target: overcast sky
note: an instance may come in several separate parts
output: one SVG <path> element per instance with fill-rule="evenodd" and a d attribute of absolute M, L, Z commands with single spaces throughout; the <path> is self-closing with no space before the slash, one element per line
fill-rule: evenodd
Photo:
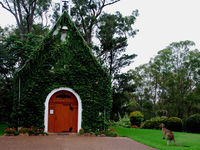
<path fill-rule="evenodd" d="M 136 21 L 135 28 L 140 30 L 134 38 L 129 38 L 129 45 L 127 51 L 129 53 L 134 53 L 138 55 L 133 64 L 129 68 L 133 68 L 140 65 L 148 62 L 151 57 L 155 56 L 158 51 L 165 48 L 167 46 L 172 42 L 177 42 L 183 40 L 193 40 L 196 44 L 196 48 L 200 49 L 200 0 L 122 0 L 114 5 L 106 8 L 105 11 L 112 13 L 116 11 L 120 11 L 123 15 L 130 15 L 133 10 L 138 9 L 140 14 Z M 14 23 L 14 19 L 9 16 L 7 12 L 3 11 L 0 7 L 0 26 L 5 26 L 5 25 Z"/>
<path fill-rule="evenodd" d="M 139 31 L 135 38 L 129 39 L 129 43 L 128 52 L 136 53 L 138 55 L 133 64 L 128 68 L 132 68 L 141 64 L 147 63 L 151 57 L 155 56 L 159 50 L 163 49 L 171 43 L 180 41 L 185 40 L 193 40 L 196 44 L 196 48 L 200 49 L 200 0 L 121 0 L 116 6 L 117 7 L 108 8 L 107 12 L 108 11 L 115 11 L 119 10 L 121 12 L 126 15 L 130 15 L 133 9 L 139 9 L 139 16 L 137 19 L 135 26 Z"/>

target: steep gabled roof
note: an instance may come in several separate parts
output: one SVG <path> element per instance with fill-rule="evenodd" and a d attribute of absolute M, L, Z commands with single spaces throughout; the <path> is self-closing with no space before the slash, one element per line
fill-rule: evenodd
<path fill-rule="evenodd" d="M 50 57 L 50 54 L 52 50 L 57 48 L 60 43 L 65 43 L 69 46 L 68 50 L 73 51 L 73 53 L 80 53 L 83 55 L 90 55 L 90 59 L 91 59 L 93 63 L 95 63 L 97 68 L 101 68 L 103 72 L 107 74 L 100 64 L 96 59 L 92 53 L 91 50 L 79 31 L 70 17 L 65 10 L 51 30 L 42 42 L 40 48 L 34 52 L 32 56 L 18 72 L 20 74 L 27 74 L 27 70 L 33 71 L 32 67 L 37 67 L 40 63 L 44 61 L 46 57 Z M 81 57 L 80 60 L 81 62 Z"/>

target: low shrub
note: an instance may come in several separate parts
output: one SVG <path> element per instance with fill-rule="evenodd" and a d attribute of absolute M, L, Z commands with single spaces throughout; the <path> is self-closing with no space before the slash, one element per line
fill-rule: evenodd
<path fill-rule="evenodd" d="M 156 129 L 154 126 L 154 122 L 151 120 L 147 120 L 141 124 L 141 128 L 148 129 Z"/>
<path fill-rule="evenodd" d="M 7 124 L 0 124 L 0 136 L 4 134 L 5 133 L 5 129 L 9 127 L 8 126 Z"/>
<path fill-rule="evenodd" d="M 185 124 L 186 130 L 187 132 L 200 133 L 200 114 L 193 114 L 195 115 L 191 115 L 186 121 Z"/>
<path fill-rule="evenodd" d="M 12 135 L 16 136 L 20 134 L 19 133 L 16 129 L 17 128 L 6 128 L 5 130 L 5 134 L 9 136 Z"/>
<path fill-rule="evenodd" d="M 166 110 L 161 109 L 163 110 L 158 110 L 156 111 L 156 115 L 160 117 L 165 116 L 169 115 L 168 114 L 168 111 Z"/>
<path fill-rule="evenodd" d="M 142 123 L 141 128 L 148 129 L 160 129 L 160 124 L 162 123 L 167 124 L 167 117 L 155 117 L 153 118 L 149 119 L 151 120 L 146 120 L 146 121 Z"/>
<path fill-rule="evenodd" d="M 36 135 L 48 135 L 46 132 L 45 133 L 43 128 L 32 127 L 30 128 L 24 128 L 20 127 L 19 129 L 18 127 L 18 131 L 16 128 L 6 128 L 4 132 L 6 136 L 7 135 L 16 135 L 14 136 L 21 134 Z"/>
<path fill-rule="evenodd" d="M 79 134 L 82 135 L 85 133 L 84 129 L 82 127 L 79 131 Z"/>
<path fill-rule="evenodd" d="M 105 134 L 105 135 L 110 137 L 114 137 L 118 136 L 118 135 L 115 129 L 111 128 L 107 129 L 106 132 L 105 130 L 103 134 Z"/>
<path fill-rule="evenodd" d="M 127 114 L 126 115 L 125 114 L 123 118 L 119 117 L 119 121 L 115 122 L 112 123 L 113 126 L 117 126 L 121 127 L 130 128 L 131 124 L 130 120 Z"/>
<path fill-rule="evenodd" d="M 32 128 L 28 128 L 27 133 L 30 135 L 48 135 L 48 133 L 44 132 L 44 129 L 43 128 L 31 127 Z"/>
<path fill-rule="evenodd" d="M 88 136 L 99 136 L 106 137 L 104 136 L 114 137 L 118 136 L 118 135 L 115 129 L 111 128 L 106 129 L 108 130 L 97 130 L 94 132 L 85 132 L 85 130 L 84 129 L 80 129 L 79 131 L 79 135 Z"/>
<path fill-rule="evenodd" d="M 24 134 L 28 133 L 28 128 L 20 128 L 19 131 L 20 134 Z"/>
<path fill-rule="evenodd" d="M 166 126 L 167 128 L 173 131 L 182 131 L 183 127 L 183 124 L 182 119 L 181 119 L 177 117 L 171 117 L 167 119 Z"/>
<path fill-rule="evenodd" d="M 160 126 L 161 123 L 164 123 L 166 127 L 167 128 L 173 131 L 182 131 L 183 125 L 182 120 L 180 118 L 176 117 L 172 117 L 168 118 L 163 116 L 164 117 L 159 117 L 151 118 L 150 120 L 146 120 L 142 125 L 141 127 L 143 128 L 150 129 L 158 129 L 162 128 Z"/>
<path fill-rule="evenodd" d="M 131 124 L 131 125 L 135 125 L 139 127 L 140 127 L 141 124 L 144 119 L 144 115 L 139 111 L 133 111 L 135 112 L 131 112 L 129 116 Z"/>

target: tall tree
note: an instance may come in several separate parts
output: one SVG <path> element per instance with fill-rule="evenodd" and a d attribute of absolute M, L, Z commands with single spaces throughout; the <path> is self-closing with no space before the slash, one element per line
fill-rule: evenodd
<path fill-rule="evenodd" d="M 111 119 L 117 121 L 119 119 L 120 115 L 121 117 L 125 115 L 129 110 L 128 111 L 128 106 L 130 102 L 132 95 L 132 94 L 135 90 L 135 84 L 134 86 L 133 81 L 132 74 L 129 72 L 126 73 L 118 74 L 114 77 L 117 82 L 116 81 L 113 85 L 113 104 L 112 108 Z"/>
<path fill-rule="evenodd" d="M 131 64 L 133 60 L 136 56 L 135 54 L 126 54 L 125 52 L 128 44 L 127 43 L 128 37 L 134 37 L 134 35 L 136 35 L 137 30 L 134 29 L 133 26 L 137 17 L 138 13 L 137 11 L 133 11 L 132 15 L 128 16 L 124 16 L 119 12 L 114 13 L 116 14 L 111 14 L 103 13 L 99 18 L 97 32 L 96 30 L 97 38 L 100 43 L 98 49 L 97 47 L 95 52 L 98 58 L 100 58 L 103 63 L 108 69 L 108 73 L 112 76 L 113 88 L 113 102 L 112 115 L 112 119 L 116 120 L 120 117 L 118 115 L 123 116 L 127 110 L 127 104 L 130 100 L 130 94 L 127 94 L 134 91 L 134 87 L 128 84 L 130 80 L 130 74 L 120 73 L 121 69 Z"/>
<path fill-rule="evenodd" d="M 20 34 L 26 34 L 31 32 L 34 22 L 38 17 L 42 18 L 44 12 L 46 12 L 50 6 L 51 0 L 0 0 L 0 4 L 3 8 L 9 12 L 14 16 L 18 27 L 20 32 Z"/>
<path fill-rule="evenodd" d="M 167 110 L 169 115 L 171 116 L 186 117 L 191 114 L 195 112 L 199 112 L 200 110 L 199 106 L 200 102 L 199 92 L 200 76 L 199 72 L 200 64 L 200 54 L 199 50 L 193 50 L 194 42 L 190 41 L 183 41 L 179 42 L 175 42 L 169 45 L 166 49 L 159 51 L 157 56 L 150 61 L 145 67 L 140 67 L 136 68 L 136 72 L 134 72 L 137 78 L 136 86 L 136 94 L 141 96 L 142 99 L 146 99 L 153 102 L 155 107 L 154 111 L 159 110 L 163 111 Z"/>
<path fill-rule="evenodd" d="M 8 28 L 1 28 L 0 26 L 0 78 L 2 82 L 6 80 L 9 77 L 11 77 L 14 70 L 15 61 L 11 54 L 8 50 L 8 48 L 4 45 L 6 45 L 6 41 L 9 36 L 10 32 Z"/>
<path fill-rule="evenodd" d="M 98 23 L 97 36 L 98 40 L 99 38 L 100 44 L 99 51 L 97 51 L 97 56 L 101 58 L 106 66 L 109 68 L 109 73 L 114 77 L 120 70 L 122 68 L 129 65 L 135 57 L 137 55 L 133 54 L 129 55 L 127 54 L 123 54 L 125 51 L 127 47 L 127 40 L 129 36 L 133 37 L 136 33 L 138 31 L 133 29 L 133 24 L 135 23 L 136 17 L 138 14 L 138 12 L 134 10 L 131 16 L 125 16 L 124 18 L 120 12 L 116 12 L 116 14 L 108 14 L 104 13 L 100 18 Z"/>
<path fill-rule="evenodd" d="M 9 32 L 8 28 L 4 28 L 4 29 L 0 27 L 0 111 L 0 122 L 6 123 L 9 121 L 12 110 L 12 102 L 13 98 L 12 96 L 12 92 L 10 92 L 13 87 L 12 80 L 12 76 L 13 74 L 15 61 L 10 53 L 8 52 L 6 47 L 5 46 L 5 41 L 9 34 Z"/>
<path fill-rule="evenodd" d="M 105 7 L 111 5 L 120 1 L 121 0 L 73 0 L 73 2 L 75 5 L 72 9 L 72 15 L 75 19 L 75 21 L 80 30 L 83 34 L 86 41 L 90 44 L 92 44 L 92 36 L 94 32 L 94 28 L 95 28 L 98 22 L 98 19 L 102 12 Z"/>
<path fill-rule="evenodd" d="M 34 53 L 38 46 L 41 40 L 42 36 L 38 36 L 30 33 L 25 35 L 24 36 L 26 40 L 20 38 L 18 34 L 17 36 L 14 31 L 7 28 L 3 29 L 0 26 L 0 111 L 1 109 L 0 116 L 0 122 L 8 123 L 10 118 L 11 112 L 13 111 L 11 106 L 13 106 L 13 98 L 14 100 L 13 93 L 13 88 L 17 88 L 18 87 L 13 87 L 13 77 L 16 70 L 23 66 L 28 58 Z"/>

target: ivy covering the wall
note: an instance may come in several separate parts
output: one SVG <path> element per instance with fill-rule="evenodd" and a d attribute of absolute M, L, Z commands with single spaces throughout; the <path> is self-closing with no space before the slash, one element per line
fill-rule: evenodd
<path fill-rule="evenodd" d="M 26 63 L 18 72 L 15 77 L 15 98 L 14 111 L 12 116 L 15 124 L 18 126 L 28 127 L 33 126 L 44 126 L 44 103 L 47 96 L 54 89 L 62 87 L 67 87 L 73 89 L 81 98 L 83 110 L 82 115 L 82 128 L 94 131 L 98 129 L 102 130 L 105 126 L 105 120 L 109 119 L 110 112 L 112 104 L 111 87 L 111 79 L 107 72 L 100 64 L 92 54 L 90 49 L 75 26 L 75 25 L 65 11 L 51 31 L 45 38 L 41 44 L 40 48 L 34 52 L 30 59 Z M 67 34 L 65 42 L 60 40 L 62 32 L 62 26 L 67 26 Z M 58 33 L 54 34 L 57 29 Z M 20 83 L 20 89 L 19 86 L 19 81 Z"/>

